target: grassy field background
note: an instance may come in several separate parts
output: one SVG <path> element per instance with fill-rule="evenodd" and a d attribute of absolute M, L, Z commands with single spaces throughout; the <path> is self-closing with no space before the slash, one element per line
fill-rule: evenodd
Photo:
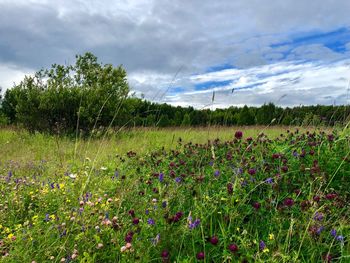
<path fill-rule="evenodd" d="M 265 134 L 271 138 L 275 138 L 289 130 L 294 131 L 298 129 L 302 132 L 307 130 L 311 132 L 319 130 L 331 130 L 330 128 L 306 127 L 298 127 L 276 126 L 269 127 L 259 126 L 247 126 L 243 127 L 216 127 L 176 128 L 142 128 L 126 129 L 114 131 L 107 134 L 100 134 L 94 138 L 70 138 L 62 136 L 45 135 L 40 133 L 32 134 L 24 130 L 12 128 L 4 128 L 0 129 L 0 160 L 5 161 L 11 160 L 24 161 L 43 160 L 65 164 L 75 161 L 79 162 L 86 158 L 95 159 L 97 163 L 103 163 L 116 156 L 132 151 L 142 154 L 164 147 L 168 149 L 175 147 L 179 138 L 185 142 L 202 143 L 219 138 L 221 140 L 228 140 L 232 139 L 236 130 L 240 130 L 244 133 L 245 137 L 255 137 L 261 133 Z"/>

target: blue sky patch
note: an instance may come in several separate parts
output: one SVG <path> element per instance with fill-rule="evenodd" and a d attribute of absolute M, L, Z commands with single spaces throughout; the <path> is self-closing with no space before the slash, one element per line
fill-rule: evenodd
<path fill-rule="evenodd" d="M 197 84 L 194 86 L 196 91 L 198 91 L 210 89 L 212 88 L 225 86 L 229 85 L 232 81 L 233 80 L 227 80 L 225 81 L 210 81 L 198 84 Z"/>
<path fill-rule="evenodd" d="M 339 28 L 339 29 L 327 32 L 309 32 L 291 36 L 291 40 L 289 41 L 278 43 L 271 45 L 272 48 L 276 48 L 285 46 L 289 46 L 291 50 L 297 47 L 315 44 L 320 44 L 330 49 L 335 52 L 342 53 L 346 52 L 346 44 L 350 42 L 350 30 L 347 28 Z M 288 51 L 284 51 L 285 55 L 288 54 Z"/>

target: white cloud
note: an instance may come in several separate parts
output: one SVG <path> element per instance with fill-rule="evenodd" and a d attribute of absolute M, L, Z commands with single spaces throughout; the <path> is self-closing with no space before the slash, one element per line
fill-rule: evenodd
<path fill-rule="evenodd" d="M 239 70 L 235 69 L 230 69 L 192 76 L 191 79 L 193 85 L 204 82 L 224 80 L 233 80 L 230 85 L 213 87 L 206 90 L 192 91 L 167 97 L 169 103 L 176 105 L 194 105 L 198 108 L 211 104 L 211 97 L 214 90 L 216 92 L 214 107 L 224 108 L 225 107 L 241 105 L 260 105 L 264 103 L 273 102 L 285 106 L 319 104 L 333 104 L 335 99 L 337 104 L 344 104 L 349 103 L 347 100 L 347 85 L 350 78 L 350 60 L 329 63 L 301 63 L 285 62 Z"/>
<path fill-rule="evenodd" d="M 3 89 L 2 92 L 3 93 L 9 88 L 13 87 L 14 84 L 19 84 L 19 82 L 23 79 L 25 75 L 28 75 L 33 73 L 33 71 L 27 68 L 20 68 L 14 65 L 8 64 L 0 64 L 0 87 Z"/>

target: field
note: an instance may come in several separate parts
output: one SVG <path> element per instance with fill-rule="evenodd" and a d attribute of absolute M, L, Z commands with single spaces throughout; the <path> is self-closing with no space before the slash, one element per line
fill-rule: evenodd
<path fill-rule="evenodd" d="M 212 127 L 208 128 L 166 129 L 136 129 L 115 131 L 108 134 L 95 134 L 94 138 L 66 137 L 37 134 L 30 134 L 22 130 L 6 128 L 0 130 L 0 262 L 235 262 L 350 262 L 350 141 L 348 128 L 322 129 L 311 127 Z"/>

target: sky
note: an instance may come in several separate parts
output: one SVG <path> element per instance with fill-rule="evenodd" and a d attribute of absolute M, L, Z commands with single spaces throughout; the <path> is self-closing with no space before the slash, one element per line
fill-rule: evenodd
<path fill-rule="evenodd" d="M 42 68 L 48 68 L 53 64 L 74 64 L 76 54 L 83 54 L 88 51 L 94 53 L 102 63 L 110 63 L 116 66 L 121 64 L 127 70 L 129 82 L 132 92 L 151 101 L 198 108 L 222 108 L 247 105 L 256 106 L 271 102 L 283 107 L 316 104 L 333 105 L 348 104 L 350 100 L 350 27 L 350 0 L 328 0 L 316 1 L 294 0 L 220 0 L 216 1 L 202 0 L 157 0 L 122 0 L 116 1 L 98 0 L 0 0 L 0 86 L 3 91 L 20 82 L 26 74 L 31 74 Z M 212 101 L 214 91 L 216 98 Z"/>

